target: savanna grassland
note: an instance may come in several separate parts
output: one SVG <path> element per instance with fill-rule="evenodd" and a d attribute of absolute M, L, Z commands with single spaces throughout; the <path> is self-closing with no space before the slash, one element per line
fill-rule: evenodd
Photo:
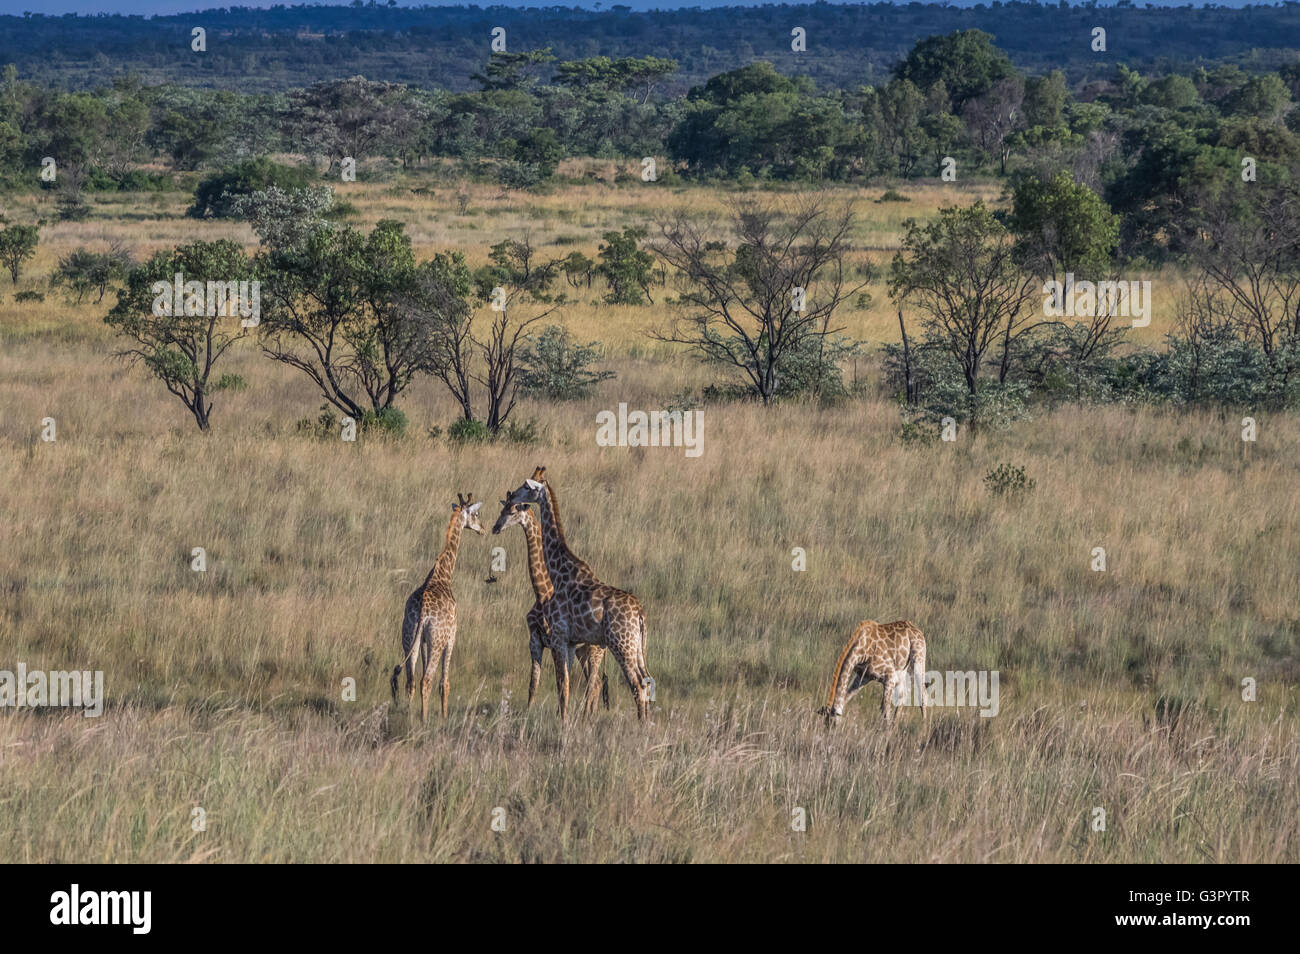
<path fill-rule="evenodd" d="M 521 401 L 515 415 L 537 425 L 534 443 L 454 444 L 442 436 L 456 409 L 437 381 L 421 380 L 400 401 L 410 423 L 405 437 L 319 440 L 294 426 L 322 403 L 310 384 L 243 341 L 228 361 L 249 387 L 220 395 L 208 435 L 159 384 L 111 355 L 118 346 L 101 320 L 112 299 L 73 305 L 58 293 L 18 305 L 5 278 L 0 322 L 0 668 L 103 669 L 108 705 L 98 720 L 59 710 L 4 710 L 0 722 L 0 861 L 659 861 L 1294 862 L 1300 859 L 1300 535 L 1300 423 L 1293 414 L 1260 415 L 1258 443 L 1243 446 L 1238 416 L 1121 405 L 1044 410 L 1004 431 L 920 447 L 901 440 L 899 411 L 872 358 L 847 371 L 870 386 L 839 404 L 704 404 L 704 449 L 597 447 L 594 415 L 617 404 L 656 410 L 716 379 L 715 372 L 644 333 L 670 314 L 672 288 L 652 287 L 656 305 L 608 306 L 584 287 L 555 316 L 583 340 L 600 340 L 612 379 L 578 402 Z M 473 491 L 490 526 L 500 497 L 540 464 L 549 467 L 572 548 L 606 581 L 635 592 L 647 609 L 647 661 L 658 687 L 651 723 L 643 726 L 611 661 L 611 711 L 559 726 L 549 661 L 539 703 L 527 711 L 528 649 L 523 617 L 532 602 L 520 531 L 463 540 L 455 581 L 460 616 L 449 717 L 424 727 L 388 698 L 404 600 L 435 560 L 457 492 Z M 403 220 L 420 256 L 456 248 L 481 265 L 493 243 L 527 231 L 545 254 L 595 253 L 603 233 L 684 206 L 701 215 L 725 209 L 725 190 L 572 182 L 541 196 L 437 179 L 397 176 L 338 188 L 365 228 L 386 217 Z M 843 642 L 860 619 L 912 619 L 928 636 L 930 669 L 999 671 L 1000 713 L 937 708 L 926 732 L 913 709 L 887 734 L 875 685 L 862 692 L 833 733 L 815 718 Z M 186 193 L 96 198 L 90 221 L 48 225 L 18 287 L 43 290 L 60 256 L 78 246 L 122 238 L 138 258 L 201 237 L 256 242 L 248 226 L 185 220 Z M 900 242 L 903 219 L 1000 193 L 997 186 L 898 185 L 910 203 L 875 203 L 882 190 L 839 190 L 858 204 L 857 255 L 883 265 Z M 897 339 L 897 313 L 881 280 L 836 323 L 874 346 Z M 990 495 L 982 478 L 1002 462 L 1024 467 L 1036 487 L 1020 499 Z M 1155 319 L 1132 340 L 1154 342 L 1170 327 L 1175 272 L 1154 273 Z M 6 210 L 30 221 L 45 200 L 17 197 Z M 508 569 L 487 583 L 492 547 L 505 546 Z M 37 438 L 44 417 L 57 419 L 57 442 Z M 207 572 L 190 571 L 191 549 L 206 548 Z M 1093 547 L 1106 548 L 1106 572 L 1090 570 Z M 793 809 L 807 810 L 807 831 L 791 830 Z M 792 548 L 806 549 L 807 570 L 792 570 Z M 1241 700 L 1245 678 L 1256 680 L 1258 701 Z M 1103 833 L 1089 825 L 1096 807 L 1107 812 Z M 193 809 L 206 811 L 206 831 L 193 831 Z M 356 679 L 356 701 L 342 700 L 346 678 Z"/>

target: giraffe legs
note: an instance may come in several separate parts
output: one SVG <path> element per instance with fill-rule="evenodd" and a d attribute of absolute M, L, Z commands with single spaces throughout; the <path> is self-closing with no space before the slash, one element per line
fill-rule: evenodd
<path fill-rule="evenodd" d="M 528 707 L 531 708 L 540 682 L 542 670 L 544 649 L 540 631 L 534 623 L 531 612 L 529 618 L 531 669 L 528 693 Z"/>
<path fill-rule="evenodd" d="M 441 714 L 444 721 L 447 719 L 450 675 L 449 671 L 452 652 L 454 645 L 454 635 L 448 642 L 442 653 L 441 664 L 441 685 L 440 690 L 441 700 Z"/>
<path fill-rule="evenodd" d="M 598 711 L 599 706 L 602 701 L 605 709 L 609 710 L 608 679 L 601 670 L 605 651 L 603 647 L 592 644 L 582 644 L 576 650 L 577 657 L 582 666 L 586 683 L 586 691 L 584 701 L 584 712 L 589 715 Z"/>
<path fill-rule="evenodd" d="M 566 647 L 552 647 L 553 658 L 555 665 L 561 723 L 566 721 L 570 686 L 570 677 L 568 661 L 569 652 Z"/>
<path fill-rule="evenodd" d="M 902 704 L 901 690 L 905 688 L 906 670 L 900 670 L 892 673 L 883 681 L 884 687 L 884 692 L 882 700 L 882 710 L 887 728 L 895 723 L 897 707 Z"/>
<path fill-rule="evenodd" d="M 402 646 L 404 657 L 403 662 L 395 667 L 391 679 L 391 688 L 394 704 L 397 700 L 398 684 L 399 675 L 405 670 L 406 701 L 409 708 L 412 699 L 414 686 L 415 644 L 421 637 L 418 614 L 413 614 L 409 600 L 407 610 L 403 621 Z"/>
<path fill-rule="evenodd" d="M 618 642 L 614 642 L 609 645 L 609 650 L 622 670 L 628 685 L 636 701 L 638 716 L 638 720 L 643 720 L 648 716 L 649 698 L 649 692 L 644 680 L 649 677 L 640 661 L 639 654 L 630 660 Z"/>
<path fill-rule="evenodd" d="M 421 683 L 421 723 L 427 723 L 427 715 L 428 703 L 432 688 L 436 663 L 432 657 L 431 647 L 427 645 L 421 647 L 422 664 L 423 663 Z"/>

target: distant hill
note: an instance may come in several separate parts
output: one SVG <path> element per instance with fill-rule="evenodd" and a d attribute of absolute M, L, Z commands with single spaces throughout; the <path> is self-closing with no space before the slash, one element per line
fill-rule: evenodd
<path fill-rule="evenodd" d="M 1248 69 L 1267 69 L 1296 58 L 1295 38 L 1300 37 L 1300 3 L 1242 8 L 1101 8 L 997 2 L 968 9 L 919 3 L 848 6 L 821 4 L 655 11 L 454 7 L 299 6 L 268 9 L 232 8 L 172 16 L 0 16 L 0 63 L 16 63 L 23 77 L 72 89 L 99 85 L 126 71 L 135 72 L 148 82 L 275 91 L 352 75 L 456 90 L 476 87 L 471 77 L 486 61 L 493 27 L 503 27 L 512 52 L 547 46 L 562 60 L 594 56 L 651 55 L 676 59 L 682 68 L 670 92 L 758 58 L 771 60 L 782 72 L 807 74 L 826 87 L 850 87 L 879 81 L 919 37 L 974 27 L 988 31 L 1021 69 L 1037 72 L 1060 67 L 1074 81 L 1104 75 L 1120 62 L 1143 71 L 1187 68 L 1227 60 Z M 798 25 L 807 30 L 807 53 L 790 51 L 790 31 Z M 207 52 L 192 53 L 189 33 L 196 25 L 207 30 Z M 1107 52 L 1091 50 L 1093 28 L 1107 29 Z"/>

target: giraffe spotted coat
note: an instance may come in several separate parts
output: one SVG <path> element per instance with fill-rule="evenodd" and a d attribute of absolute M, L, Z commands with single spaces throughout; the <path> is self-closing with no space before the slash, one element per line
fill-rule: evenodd
<path fill-rule="evenodd" d="M 898 704 L 909 677 L 914 681 L 913 689 L 919 689 L 924 677 L 926 661 L 926 641 L 920 630 L 910 622 L 903 620 L 883 624 L 868 619 L 858 625 L 842 652 L 833 677 L 828 703 L 819 711 L 829 725 L 842 716 L 848 700 L 864 686 L 873 681 L 879 681 L 884 687 L 881 710 L 887 725 L 893 721 L 894 705 Z M 915 692 L 921 705 L 923 722 L 927 717 L 924 692 Z"/>
<path fill-rule="evenodd" d="M 472 493 L 465 498 L 458 494 L 458 503 L 453 505 L 443 548 L 425 582 L 410 595 L 406 602 L 402 627 L 403 662 L 394 669 L 391 680 L 393 700 L 397 701 L 398 679 L 404 668 L 407 705 L 413 699 L 415 658 L 418 652 L 422 666 L 421 693 L 421 721 L 427 721 L 427 710 L 435 667 L 441 662 L 441 714 L 445 720 L 448 712 L 449 667 L 456 636 L 456 604 L 451 585 L 462 529 L 467 527 L 480 535 L 484 532 L 477 517 L 482 503 L 472 503 Z"/>

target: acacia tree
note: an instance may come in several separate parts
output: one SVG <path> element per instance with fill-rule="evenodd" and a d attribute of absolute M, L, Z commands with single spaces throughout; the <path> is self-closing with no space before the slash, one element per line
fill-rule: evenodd
<path fill-rule="evenodd" d="M 988 349 L 1000 343 L 999 381 L 1005 381 L 1015 340 L 1036 325 L 1030 322 L 1028 304 L 1035 295 L 1036 280 L 1015 261 L 1013 237 L 980 201 L 971 206 L 942 208 L 937 218 L 923 225 L 908 219 L 903 246 L 891 262 L 890 294 L 899 304 L 911 303 L 923 310 L 923 325 L 941 341 L 962 371 L 969 392 L 972 424 L 976 422 L 982 369 Z"/>
<path fill-rule="evenodd" d="M 498 310 L 483 338 L 475 334 L 475 313 L 462 296 L 454 299 L 446 294 L 446 284 L 421 277 L 401 306 L 429 330 L 430 348 L 426 369 L 443 383 L 459 406 L 463 421 L 474 421 L 475 394 L 482 393 L 487 409 L 483 423 L 492 435 L 499 434 L 514 409 L 520 384 L 518 355 L 530 326 L 552 313 L 554 308 L 520 319 L 511 319 L 512 311 L 532 297 L 525 288 L 480 287 L 480 296 Z"/>
<path fill-rule="evenodd" d="M 1254 342 L 1264 353 L 1279 393 L 1286 390 L 1300 362 L 1300 192 L 1293 184 L 1261 184 L 1241 190 L 1226 191 L 1202 201 L 1202 210 L 1195 219 L 1196 237 L 1192 245 L 1193 259 L 1199 267 L 1206 303 L 1218 320 L 1228 323 L 1243 340 Z"/>
<path fill-rule="evenodd" d="M 843 301 L 861 289 L 866 281 L 854 282 L 846 259 L 854 217 L 851 204 L 831 204 L 823 197 L 813 195 L 767 206 L 745 198 L 733 204 L 728 224 L 735 237 L 732 247 L 724 240 L 721 224 L 713 219 L 701 225 L 683 213 L 659 222 L 659 239 L 649 247 L 674 270 L 681 288 L 681 313 L 665 326 L 648 332 L 653 339 L 684 345 L 704 360 L 738 370 L 751 394 L 767 405 L 774 399 L 785 364 L 841 329 L 830 327 L 835 311 Z"/>
<path fill-rule="evenodd" d="M 418 266 L 401 222 L 382 219 L 368 236 L 350 227 L 338 229 L 322 225 L 298 237 L 297 244 L 268 249 L 261 255 L 269 277 L 262 343 L 266 356 L 303 372 L 316 384 L 327 402 L 360 421 L 367 413 L 379 418 L 417 375 L 435 364 L 437 327 L 432 312 L 408 307 L 417 278 L 426 286 L 441 282 L 440 293 L 447 298 L 465 298 L 470 288 L 470 274 L 460 254 L 437 257 L 433 262 Z"/>
<path fill-rule="evenodd" d="M 238 384 L 238 377 L 226 375 L 213 381 L 215 366 L 235 342 L 249 334 L 231 303 L 220 309 L 210 309 L 203 291 L 196 301 L 186 294 L 180 313 L 169 305 L 173 293 L 160 294 L 154 283 L 172 284 L 176 273 L 182 273 L 187 283 L 232 282 L 256 280 L 256 268 L 237 243 L 227 240 L 196 243 L 167 252 L 159 252 L 147 262 L 131 270 L 115 305 L 104 322 L 133 343 L 117 355 L 141 364 L 183 402 L 202 432 L 209 429 L 213 405 L 212 394 Z"/>
<path fill-rule="evenodd" d="M 34 256 L 38 241 L 39 227 L 19 224 L 8 226 L 0 231 L 0 263 L 9 271 L 12 283 L 17 284 L 23 263 Z"/>
<path fill-rule="evenodd" d="M 1016 180 L 1012 190 L 1013 205 L 1006 224 L 1015 237 L 1014 255 L 1017 261 L 1033 275 L 1065 285 L 1068 276 L 1098 283 L 1099 289 L 1116 278 L 1114 255 L 1119 239 L 1120 221 L 1100 196 L 1084 183 L 1076 182 L 1070 172 L 1062 169 L 1049 179 L 1027 173 Z M 1093 313 L 1080 316 L 1071 324 L 1042 322 L 1052 327 L 1042 346 L 1034 349 L 1040 376 L 1044 367 L 1061 361 L 1073 371 L 1077 388 L 1082 386 L 1084 368 L 1117 345 L 1124 331 L 1111 326 L 1121 303 L 1119 294 L 1099 294 Z"/>

